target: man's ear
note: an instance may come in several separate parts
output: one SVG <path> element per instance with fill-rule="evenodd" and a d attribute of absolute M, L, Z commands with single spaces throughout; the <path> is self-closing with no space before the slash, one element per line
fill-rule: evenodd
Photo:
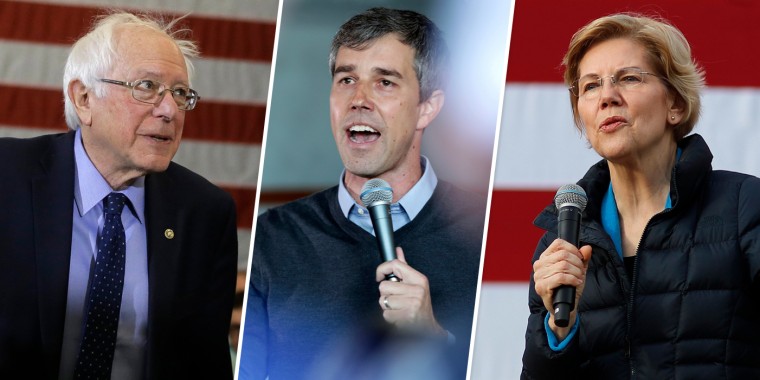
<path fill-rule="evenodd" d="M 418 130 L 422 130 L 428 126 L 437 116 L 444 104 L 445 100 L 445 96 L 443 90 L 435 90 L 430 96 L 430 97 L 419 105 L 420 109 L 420 114 L 418 119 L 417 128 Z"/>
<path fill-rule="evenodd" d="M 92 116 L 89 101 L 91 97 L 90 90 L 78 79 L 70 81 L 67 90 L 67 94 L 76 111 L 77 114 L 83 126 L 90 126 L 92 122 Z"/>

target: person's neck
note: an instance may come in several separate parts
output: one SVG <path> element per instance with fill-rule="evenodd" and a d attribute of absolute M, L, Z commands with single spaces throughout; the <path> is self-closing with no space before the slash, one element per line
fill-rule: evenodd
<path fill-rule="evenodd" d="M 115 160 L 98 154 L 97 155 L 97 150 L 91 149 L 88 150 L 87 144 L 83 144 L 85 152 L 92 163 L 100 174 L 114 191 L 118 191 L 123 190 L 130 186 L 140 177 L 145 175 L 147 173 L 134 169 L 120 168 L 107 164 L 109 162 Z"/>
<path fill-rule="evenodd" d="M 393 198 L 392 202 L 395 203 L 411 190 L 414 185 L 419 181 L 422 175 L 422 169 L 417 159 L 418 164 L 392 170 L 373 177 L 365 177 L 357 175 L 346 170 L 344 178 L 344 183 L 346 188 L 351 196 L 358 204 L 362 204 L 360 197 L 361 191 L 365 183 L 372 178 L 379 178 L 388 182 L 393 190 Z"/>
<path fill-rule="evenodd" d="M 637 157 L 622 164 L 609 162 L 611 181 L 619 214 L 624 220 L 629 218 L 649 220 L 652 216 L 662 210 L 669 195 L 672 172 L 676 159 L 676 145 L 673 141 L 666 149 L 661 149 L 662 153 L 643 155 Z"/>
<path fill-rule="evenodd" d="M 107 176 L 103 175 L 104 178 L 114 191 L 124 190 L 133 184 L 134 184 L 137 178 L 145 174 L 140 172 L 134 171 L 127 171 L 125 172 L 112 172 Z"/>

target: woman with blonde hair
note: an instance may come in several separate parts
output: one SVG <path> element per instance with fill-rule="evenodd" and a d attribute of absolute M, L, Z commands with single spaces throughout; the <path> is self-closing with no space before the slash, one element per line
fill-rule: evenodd
<path fill-rule="evenodd" d="M 585 191 L 589 200 L 582 216 L 579 248 L 557 237 L 557 208 L 550 204 L 533 222 L 546 231 L 535 251 L 529 303 L 530 311 L 523 362 L 522 379 L 566 378 L 601 379 L 744 379 L 760 377 L 760 330 L 754 325 L 760 318 L 760 180 L 754 176 L 711 169 L 712 154 L 700 135 L 690 134 L 699 117 L 704 74 L 692 58 L 689 45 L 682 33 L 664 20 L 633 14 L 615 14 L 594 20 L 574 34 L 563 62 L 575 123 L 601 158 L 578 183 Z M 555 323 L 552 302 L 555 289 L 561 285 L 576 287 L 576 305 L 565 328 Z"/>

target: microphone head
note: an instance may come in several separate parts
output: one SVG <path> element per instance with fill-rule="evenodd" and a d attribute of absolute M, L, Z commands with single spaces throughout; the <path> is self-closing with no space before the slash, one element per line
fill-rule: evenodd
<path fill-rule="evenodd" d="M 555 205 L 558 210 L 566 206 L 573 206 L 578 208 L 582 212 L 586 207 L 588 200 L 584 189 L 576 184 L 567 184 L 559 188 L 554 198 Z"/>
<path fill-rule="evenodd" d="M 386 180 L 375 178 L 366 182 L 363 187 L 360 196 L 360 198 L 364 206 L 368 208 L 373 205 L 379 202 L 390 204 L 393 198 L 393 190 Z"/>

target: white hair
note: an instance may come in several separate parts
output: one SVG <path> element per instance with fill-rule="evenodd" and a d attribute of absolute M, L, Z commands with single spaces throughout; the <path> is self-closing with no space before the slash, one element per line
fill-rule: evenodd
<path fill-rule="evenodd" d="M 118 57 L 115 48 L 115 40 L 114 35 L 118 28 L 127 27 L 142 27 L 162 33 L 174 41 L 184 58 L 188 75 L 188 81 L 193 76 L 194 68 L 191 59 L 199 56 L 197 45 L 192 41 L 181 38 L 190 30 L 185 29 L 173 30 L 176 25 L 184 16 L 167 22 L 163 20 L 145 15 L 139 15 L 123 12 L 118 12 L 99 17 L 95 21 L 90 31 L 74 43 L 69 54 L 65 68 L 63 80 L 64 104 L 65 119 L 69 128 L 73 130 L 78 129 L 81 123 L 71 99 L 68 95 L 68 85 L 75 80 L 80 80 L 84 86 L 93 90 L 91 94 L 99 98 L 103 97 L 106 93 L 106 87 L 99 81 L 113 66 Z"/>

